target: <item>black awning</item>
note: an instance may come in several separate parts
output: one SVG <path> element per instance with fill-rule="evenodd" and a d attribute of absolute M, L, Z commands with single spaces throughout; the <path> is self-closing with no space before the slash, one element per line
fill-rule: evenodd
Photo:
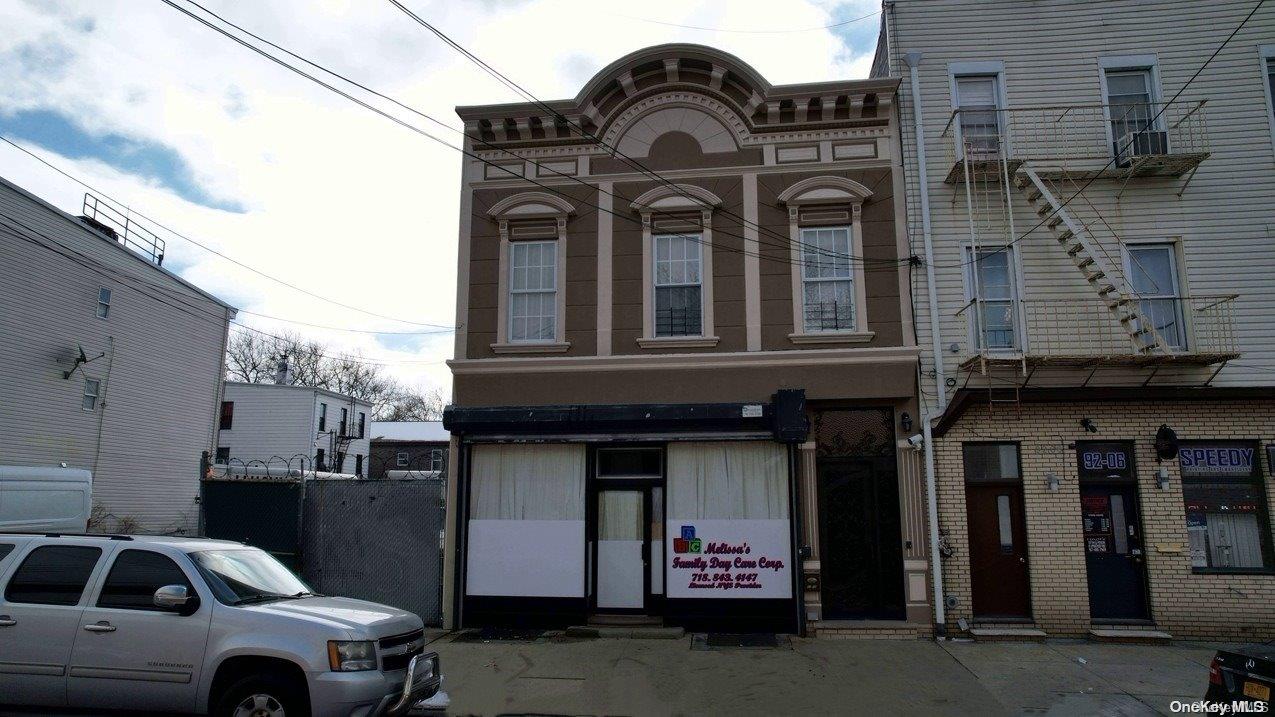
<path fill-rule="evenodd" d="M 444 411 L 443 425 L 450 433 L 475 436 L 494 435 L 615 434 L 621 433 L 644 434 L 679 432 L 768 432 L 781 442 L 800 442 L 806 440 L 809 428 L 804 411 L 804 390 L 780 390 L 769 403 L 636 404 L 611 404 L 475 407 L 448 406 Z"/>

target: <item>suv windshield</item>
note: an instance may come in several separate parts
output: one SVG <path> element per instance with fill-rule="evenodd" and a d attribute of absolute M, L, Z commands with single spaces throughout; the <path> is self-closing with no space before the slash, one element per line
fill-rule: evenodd
<path fill-rule="evenodd" d="M 236 605 L 305 596 L 313 594 L 305 584 L 271 555 L 258 549 L 242 549 L 212 550 L 191 553 L 192 558 L 220 602 L 230 605 Z"/>

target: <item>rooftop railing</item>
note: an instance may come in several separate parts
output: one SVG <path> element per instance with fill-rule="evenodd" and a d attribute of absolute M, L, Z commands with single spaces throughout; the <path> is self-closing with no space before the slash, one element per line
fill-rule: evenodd
<path fill-rule="evenodd" d="M 157 265 L 162 265 L 166 246 L 165 241 L 136 220 L 126 208 L 122 210 L 109 202 L 101 200 L 90 193 L 86 193 L 84 198 L 83 215 L 99 229 L 130 249 L 145 257 Z"/>

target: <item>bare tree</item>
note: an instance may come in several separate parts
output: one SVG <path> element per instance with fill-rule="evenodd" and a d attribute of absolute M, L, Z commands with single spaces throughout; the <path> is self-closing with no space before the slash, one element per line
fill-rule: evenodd
<path fill-rule="evenodd" d="M 268 336 L 250 332 L 239 332 L 232 335 L 228 343 L 226 362 L 226 380 L 254 383 L 275 383 L 279 361 L 286 357 L 291 384 L 322 388 L 349 395 L 372 404 L 374 417 L 378 420 L 440 420 L 446 400 L 440 389 L 415 389 L 405 386 L 386 375 L 382 366 L 360 360 L 356 357 L 333 356 L 324 344 L 290 333 Z"/>
<path fill-rule="evenodd" d="M 401 390 L 377 415 L 378 420 L 391 421 L 436 421 L 441 419 L 447 400 L 442 390 L 438 388 L 431 389 Z"/>

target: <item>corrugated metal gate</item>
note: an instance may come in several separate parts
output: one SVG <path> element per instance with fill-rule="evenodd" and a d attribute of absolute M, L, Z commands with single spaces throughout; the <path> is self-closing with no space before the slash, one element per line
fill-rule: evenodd
<path fill-rule="evenodd" d="M 204 536 L 239 541 L 272 553 L 300 575 L 318 593 L 370 600 L 415 612 L 428 625 L 441 624 L 442 548 L 444 481 L 437 479 L 375 480 L 207 477 L 200 483 Z"/>

